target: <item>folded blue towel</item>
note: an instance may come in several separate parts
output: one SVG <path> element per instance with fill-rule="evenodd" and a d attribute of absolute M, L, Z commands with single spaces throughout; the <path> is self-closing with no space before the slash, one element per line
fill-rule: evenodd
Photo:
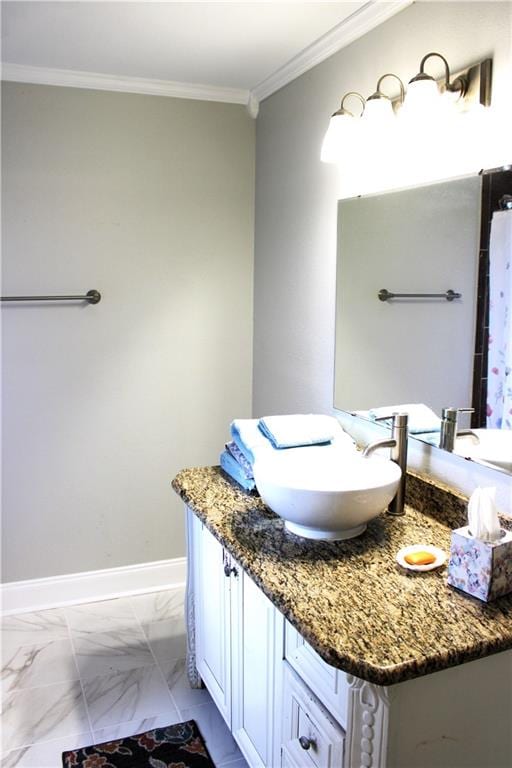
<path fill-rule="evenodd" d="M 296 414 L 294 415 L 284 415 L 265 417 L 259 420 L 258 425 L 260 430 L 270 441 L 275 448 L 279 449 L 331 443 L 340 426 L 335 418 L 321 414 Z"/>
<path fill-rule="evenodd" d="M 273 449 L 270 443 L 258 428 L 258 421 L 255 419 L 236 419 L 231 424 L 231 435 L 235 443 L 250 464 L 254 463 L 256 459 L 256 454 Z"/>
<path fill-rule="evenodd" d="M 248 491 L 252 491 L 256 486 L 253 478 L 247 478 L 244 471 L 239 463 L 238 463 L 228 450 L 224 450 L 220 457 L 220 463 L 223 470 L 243 488 Z"/>
<path fill-rule="evenodd" d="M 353 449 L 355 442 L 352 437 L 345 432 L 336 418 L 323 415 L 295 415 L 266 417 L 258 421 L 257 419 L 237 419 L 232 422 L 230 427 L 232 440 L 248 462 L 253 465 L 257 458 L 276 449 L 331 444 L 341 448 Z M 273 444 L 261 428 L 261 422 L 271 427 L 275 442 Z M 296 424 L 292 431 L 291 424 Z"/>
<path fill-rule="evenodd" d="M 246 458 L 235 442 L 232 441 L 225 444 L 226 449 L 233 457 L 238 463 L 241 467 L 245 474 L 248 479 L 252 479 L 254 478 L 252 465 Z"/>
<path fill-rule="evenodd" d="M 434 411 L 424 404 L 420 403 L 406 404 L 392 405 L 378 408 L 370 409 L 368 413 L 371 419 L 375 419 L 396 412 L 407 413 L 409 417 L 408 429 L 411 434 L 416 434 L 426 432 L 439 432 L 441 427 L 441 420 Z"/>
<path fill-rule="evenodd" d="M 345 432 L 336 418 L 327 416 L 302 415 L 298 416 L 266 417 L 263 421 L 277 432 L 276 448 L 261 430 L 257 419 L 236 419 L 231 424 L 232 441 L 226 443 L 224 452 L 220 455 L 220 464 L 224 471 L 246 490 L 251 491 L 256 487 L 253 474 L 253 464 L 262 458 L 282 455 L 280 448 L 285 448 L 284 439 L 289 441 L 285 444 L 291 454 L 299 450 L 301 457 L 306 458 L 309 451 L 316 458 L 318 450 L 325 452 L 326 461 L 331 455 L 337 460 L 348 452 L 352 454 L 356 451 L 355 442 L 352 437 Z"/>

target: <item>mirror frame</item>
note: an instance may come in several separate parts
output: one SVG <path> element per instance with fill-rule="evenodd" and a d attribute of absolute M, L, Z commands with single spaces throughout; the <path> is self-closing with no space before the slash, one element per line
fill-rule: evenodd
<path fill-rule="evenodd" d="M 487 377 L 489 333 L 489 247 L 492 216 L 494 212 L 500 210 L 499 200 L 506 194 L 512 194 L 512 165 L 502 168 L 493 169 L 481 172 L 482 182 L 480 249 L 479 247 L 475 345 L 473 365 L 472 404 L 474 410 L 471 419 L 471 428 L 485 428 L 487 415 Z"/>

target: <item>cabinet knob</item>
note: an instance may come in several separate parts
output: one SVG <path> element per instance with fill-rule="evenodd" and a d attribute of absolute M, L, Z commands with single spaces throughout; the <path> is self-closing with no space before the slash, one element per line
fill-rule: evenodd
<path fill-rule="evenodd" d="M 225 563 L 224 568 L 224 572 L 225 576 L 229 578 L 232 574 L 233 575 L 238 578 L 238 571 L 236 567 L 232 566 L 228 563 Z"/>
<path fill-rule="evenodd" d="M 232 562 L 230 557 L 228 553 L 223 549 L 223 568 L 225 576 L 228 578 L 233 574 L 236 578 L 238 575 L 238 571 L 236 567 L 232 566 Z"/>
<path fill-rule="evenodd" d="M 313 744 L 312 740 L 304 736 L 300 736 L 302 737 L 299 737 L 299 743 L 302 749 L 305 750 L 309 750 Z"/>

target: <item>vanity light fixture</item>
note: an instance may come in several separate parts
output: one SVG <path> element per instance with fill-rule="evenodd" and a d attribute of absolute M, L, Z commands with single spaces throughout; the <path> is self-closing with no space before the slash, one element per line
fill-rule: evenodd
<path fill-rule="evenodd" d="M 379 132 L 384 126 L 391 127 L 393 117 L 400 116 L 397 127 L 402 123 L 406 134 L 411 132 L 411 123 L 422 124 L 427 118 L 432 127 L 438 127 L 441 135 L 443 131 L 443 120 L 456 116 L 458 112 L 477 111 L 490 106 L 491 94 L 492 59 L 486 59 L 456 74 L 452 81 L 448 60 L 438 52 L 429 52 L 421 59 L 419 72 L 409 81 L 406 93 L 401 79 L 392 73 L 386 73 L 379 78 L 375 92 L 365 101 L 359 93 L 349 92 L 343 98 L 340 109 L 332 116 L 322 145 L 321 160 L 328 163 L 340 163 L 343 149 L 348 140 L 360 140 L 354 129 L 357 125 L 365 130 L 366 135 L 359 142 L 361 146 L 368 147 L 368 142 L 377 143 Z M 400 84 L 400 98 L 390 98 L 381 91 L 382 80 L 393 76 Z M 439 81 L 425 71 L 426 62 L 435 57 L 443 62 L 443 74 Z M 358 118 L 344 108 L 344 101 L 350 96 L 355 96 L 361 100 L 363 109 Z M 356 147 L 352 145 L 350 154 L 354 154 Z M 400 141 L 406 136 L 403 132 Z"/>

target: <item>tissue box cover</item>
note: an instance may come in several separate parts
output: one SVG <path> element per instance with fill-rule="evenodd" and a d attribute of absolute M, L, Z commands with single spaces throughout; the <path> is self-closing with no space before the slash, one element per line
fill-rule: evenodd
<path fill-rule="evenodd" d="M 486 542 L 472 537 L 468 526 L 452 531 L 450 554 L 448 569 L 448 583 L 453 586 L 484 601 L 489 601 L 506 594 L 512 591 L 512 532 L 503 530 L 502 538 L 495 542 Z"/>

